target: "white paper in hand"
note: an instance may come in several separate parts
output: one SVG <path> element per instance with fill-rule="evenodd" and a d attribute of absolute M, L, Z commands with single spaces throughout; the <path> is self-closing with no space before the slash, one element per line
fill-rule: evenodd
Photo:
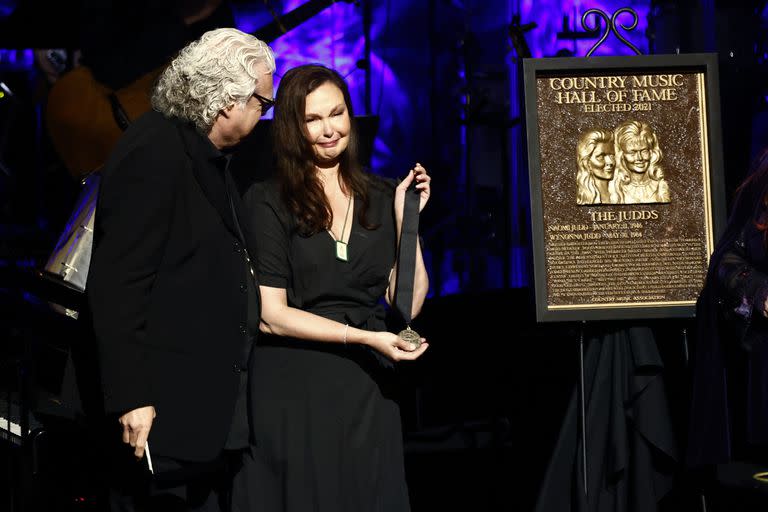
<path fill-rule="evenodd" d="M 147 442 L 145 446 L 145 448 L 144 455 L 147 462 L 148 469 L 151 474 L 154 474 L 153 466 L 150 451 L 149 443 Z"/>

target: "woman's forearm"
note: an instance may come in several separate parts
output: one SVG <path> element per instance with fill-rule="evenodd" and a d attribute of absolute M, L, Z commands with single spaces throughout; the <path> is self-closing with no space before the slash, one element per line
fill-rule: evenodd
<path fill-rule="evenodd" d="M 350 343 L 367 344 L 369 332 L 296 308 L 286 306 L 263 308 L 260 326 L 260 331 L 279 336 L 290 337 L 310 341 L 333 343 Z"/>

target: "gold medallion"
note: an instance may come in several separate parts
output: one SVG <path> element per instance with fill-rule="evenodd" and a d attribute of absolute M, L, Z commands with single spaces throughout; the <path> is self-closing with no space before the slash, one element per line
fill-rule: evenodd
<path fill-rule="evenodd" d="M 414 330 L 412 330 L 409 325 L 407 328 L 399 332 L 398 335 L 400 338 L 414 346 L 414 350 L 419 348 L 421 344 L 421 336 Z"/>

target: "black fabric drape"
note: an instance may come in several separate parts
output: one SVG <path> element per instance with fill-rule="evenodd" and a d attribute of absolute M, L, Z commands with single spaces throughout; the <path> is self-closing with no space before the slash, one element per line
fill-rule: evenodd
<path fill-rule="evenodd" d="M 663 365 L 652 331 L 647 327 L 616 326 L 612 328 L 600 327 L 586 333 L 585 376 L 585 395 L 588 493 L 584 495 L 578 393 L 573 394 L 539 494 L 535 512 L 645 512 L 657 510 L 657 503 L 671 490 L 678 453 L 662 375 Z"/>

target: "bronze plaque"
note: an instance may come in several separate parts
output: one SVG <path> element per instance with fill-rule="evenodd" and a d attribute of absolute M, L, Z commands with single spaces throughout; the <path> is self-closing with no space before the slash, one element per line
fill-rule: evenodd
<path fill-rule="evenodd" d="M 721 221 L 722 169 L 720 154 L 718 97 L 712 82 L 716 60 L 710 55 L 565 59 L 530 59 L 525 62 L 526 93 L 538 316 L 540 320 L 572 320 L 691 316 L 703 283 Z"/>

